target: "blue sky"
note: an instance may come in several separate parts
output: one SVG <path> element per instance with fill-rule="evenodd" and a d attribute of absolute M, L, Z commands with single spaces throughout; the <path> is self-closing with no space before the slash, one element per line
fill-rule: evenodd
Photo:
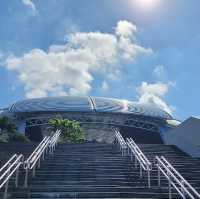
<path fill-rule="evenodd" d="M 199 24 L 200 14 L 199 10 L 200 4 L 199 0 L 83 0 L 8 0 L 0 2 L 0 107 L 6 107 L 13 102 L 24 98 L 65 95 L 89 95 L 121 98 L 144 103 L 151 103 L 162 108 L 171 113 L 177 118 L 183 120 L 192 115 L 199 116 L 200 108 L 199 109 L 200 93 L 198 87 L 200 83 L 200 28 Z"/>

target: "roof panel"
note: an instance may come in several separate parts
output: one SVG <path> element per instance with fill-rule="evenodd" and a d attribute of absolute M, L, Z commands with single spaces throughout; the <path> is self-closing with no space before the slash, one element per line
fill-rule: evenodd
<path fill-rule="evenodd" d="M 58 111 L 92 111 L 92 109 L 90 101 L 88 97 L 73 97 L 69 96 L 71 97 L 60 97 L 44 98 L 32 99 L 20 101 L 16 103 L 11 106 L 10 111 L 15 112 L 41 112 Z"/>
<path fill-rule="evenodd" d="M 122 103 L 122 101 L 115 99 L 107 98 L 97 97 L 93 98 L 95 97 L 91 98 L 93 99 L 94 105 L 97 112 L 121 112 L 123 111 L 123 107 L 124 107 Z"/>
<path fill-rule="evenodd" d="M 151 104 L 141 104 L 132 102 L 125 100 L 120 100 L 108 98 L 95 97 L 97 98 L 93 98 L 94 104 L 95 104 L 95 108 L 97 112 L 118 112 L 132 114 L 142 115 L 146 116 L 150 116 L 160 118 L 170 119 L 172 118 L 169 114 L 162 110 L 158 108 Z"/>
<path fill-rule="evenodd" d="M 168 119 L 172 119 L 171 115 L 159 108 L 152 104 L 142 104 L 130 102 L 128 102 L 128 112 L 141 115 L 155 117 Z"/>

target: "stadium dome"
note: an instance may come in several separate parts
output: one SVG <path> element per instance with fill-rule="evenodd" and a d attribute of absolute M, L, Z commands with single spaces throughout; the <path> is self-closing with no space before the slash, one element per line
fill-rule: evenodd
<path fill-rule="evenodd" d="M 131 114 L 140 115 L 159 118 L 162 119 L 172 119 L 172 116 L 166 112 L 156 107 L 151 105 L 141 104 L 125 100 L 113 99 L 109 98 L 95 97 L 72 97 L 68 96 L 66 97 L 51 97 L 45 98 L 29 99 L 21 101 L 15 103 L 9 107 L 9 111 L 13 113 L 19 113 L 42 112 L 97 112 L 102 113 L 100 112 L 111 113 L 118 113 Z"/>
<path fill-rule="evenodd" d="M 123 100 L 110 98 L 96 97 L 78 97 L 67 96 L 63 97 L 52 97 L 29 99 L 23 100 L 12 104 L 7 110 L 7 115 L 13 118 L 18 127 L 20 132 L 39 140 L 47 133 L 49 119 L 58 117 L 62 118 L 66 118 L 79 121 L 86 134 L 89 141 L 93 140 L 111 142 L 113 141 L 113 137 L 112 128 L 118 128 L 126 134 L 133 134 L 138 137 L 145 135 L 148 141 L 148 135 L 153 134 L 160 138 L 156 140 L 161 140 L 162 135 L 167 129 L 172 127 L 174 120 L 172 116 L 163 110 L 151 104 L 140 104 L 136 102 L 132 102 L 127 100 Z"/>

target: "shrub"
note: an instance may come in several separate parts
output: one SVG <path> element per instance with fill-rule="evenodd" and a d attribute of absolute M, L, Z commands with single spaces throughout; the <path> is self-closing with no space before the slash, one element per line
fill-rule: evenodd
<path fill-rule="evenodd" d="M 76 121 L 72 120 L 64 119 L 59 119 L 55 118 L 50 120 L 49 123 L 54 129 L 60 129 L 62 133 L 61 136 L 61 142 L 63 143 L 68 142 L 79 143 L 84 142 L 85 138 L 85 135 L 83 131 L 80 126 L 80 123 Z"/>
<path fill-rule="evenodd" d="M 1 136 L 0 139 L 0 143 L 7 143 L 8 141 L 8 139 L 3 136 Z"/>
<path fill-rule="evenodd" d="M 29 142 L 29 139 L 23 135 L 18 132 L 17 133 L 17 128 L 15 124 L 10 119 L 6 117 L 0 117 L 0 143 L 5 143 L 10 141 L 17 142 L 21 142 L 25 143 Z"/>
<path fill-rule="evenodd" d="M 0 129 L 3 131 L 7 131 L 8 133 L 12 133 L 16 131 L 17 128 L 15 124 L 10 121 L 7 117 L 0 117 Z"/>
<path fill-rule="evenodd" d="M 17 132 L 14 133 L 10 134 L 9 135 L 9 141 L 18 142 L 27 143 L 31 141 L 25 136 Z"/>

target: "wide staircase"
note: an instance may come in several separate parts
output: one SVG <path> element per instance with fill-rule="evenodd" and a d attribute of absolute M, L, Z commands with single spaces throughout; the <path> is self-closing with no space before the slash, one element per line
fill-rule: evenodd
<path fill-rule="evenodd" d="M 190 156 L 186 154 L 175 146 L 174 145 L 154 144 L 143 144 L 138 146 L 140 147 L 140 148 L 152 163 L 153 162 L 155 161 L 155 156 L 164 156 L 173 166 L 200 194 L 200 159 L 198 158 L 193 158 Z M 157 182 L 157 169 L 155 165 L 154 165 L 152 173 L 152 178 L 151 180 L 153 185 L 155 184 L 156 186 Z M 168 189 L 168 182 L 163 176 L 161 180 L 161 185 L 163 190 Z"/>
<path fill-rule="evenodd" d="M 87 143 L 89 144 L 63 145 L 59 145 L 53 155 L 48 157 L 41 165 L 41 169 L 37 170 L 36 175 L 29 183 L 28 189 L 20 188 L 14 189 L 12 186 L 9 192 L 11 198 L 85 198 L 155 198 L 161 194 L 159 188 L 148 190 L 143 180 L 140 180 L 138 176 L 138 171 L 132 170 L 132 164 L 127 157 L 122 157 L 121 154 L 117 148 L 110 144 Z"/>
<path fill-rule="evenodd" d="M 41 165 L 41 168 L 36 170 L 36 176 L 29 181 L 28 188 L 23 188 L 24 179 L 23 177 L 19 178 L 21 187 L 14 188 L 11 181 L 9 188 L 9 198 L 19 198 L 17 199 L 33 198 L 37 199 L 42 198 L 91 198 L 95 199 L 100 198 L 122 198 L 120 199 L 127 198 L 138 199 L 142 198 L 151 199 L 159 199 L 169 198 L 168 191 L 168 182 L 164 176 L 161 177 L 161 187 L 158 187 L 157 180 L 157 171 L 156 166 L 153 166 L 153 170 L 151 172 L 151 188 L 148 188 L 148 182 L 146 173 L 141 179 L 139 174 L 139 170 L 135 168 L 133 159 L 132 162 L 129 156 L 122 156 L 119 150 L 116 146 L 111 144 L 89 143 L 83 144 L 60 144 L 56 149 L 54 154 L 48 155 Z M 184 153 L 174 146 L 159 144 L 141 144 L 139 146 L 144 153 L 152 163 L 155 161 L 155 155 L 164 155 L 169 161 L 191 184 L 198 191 L 200 191 L 200 160 L 198 159 L 192 158 Z M 172 192 L 172 198 L 180 198 L 174 189 Z"/>

